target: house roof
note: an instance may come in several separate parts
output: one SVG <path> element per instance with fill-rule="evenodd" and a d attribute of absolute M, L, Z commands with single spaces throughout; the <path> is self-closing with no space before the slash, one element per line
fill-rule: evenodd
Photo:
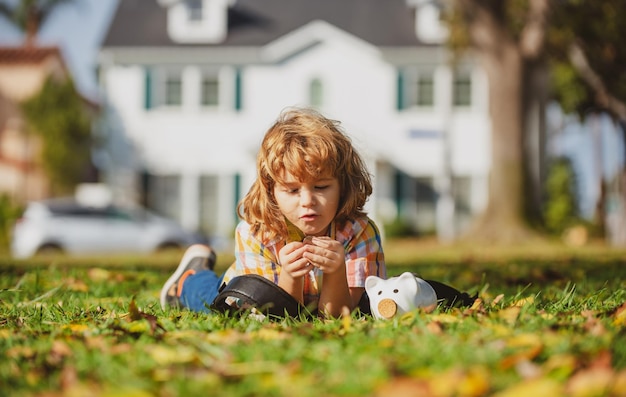
<path fill-rule="evenodd" d="M 122 0 L 119 4 L 102 47 L 158 47 L 177 46 L 194 47 L 247 46 L 263 46 L 314 20 L 323 20 L 374 45 L 391 47 L 414 46 L 421 44 L 415 34 L 415 10 L 406 4 L 406 0 L 238 0 L 228 11 L 228 34 L 223 42 L 216 44 L 182 44 L 172 41 L 167 34 L 167 8 L 160 6 L 156 0 Z"/>
<path fill-rule="evenodd" d="M 34 66 L 38 66 L 52 58 L 56 58 L 62 74 L 67 77 L 71 76 L 60 49 L 55 46 L 48 47 L 30 46 L 14 46 L 4 47 L 0 46 L 0 67 L 6 66 L 13 67 L 20 67 L 28 65 Z M 84 96 L 79 91 L 77 93 L 88 107 L 88 108 L 95 111 L 98 110 L 100 105 L 96 102 Z"/>
<path fill-rule="evenodd" d="M 0 47 L 0 64 L 7 65 L 39 64 L 50 57 L 56 57 L 63 62 L 63 58 L 58 47 L 25 47 Z"/>

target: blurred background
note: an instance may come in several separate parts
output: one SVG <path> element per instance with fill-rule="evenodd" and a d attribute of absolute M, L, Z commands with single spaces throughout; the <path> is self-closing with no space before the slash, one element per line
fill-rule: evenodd
<path fill-rule="evenodd" d="M 22 258 L 43 251 L 87 252 L 90 241 L 81 230 L 95 228 L 103 232 L 92 240 L 133 240 L 125 234 L 132 221 L 138 243 L 120 249 L 149 251 L 207 241 L 219 249 L 229 249 L 237 221 L 236 206 L 255 178 L 255 156 L 264 133 L 284 108 L 307 105 L 340 122 L 367 162 L 374 181 L 374 193 L 367 204 L 367 211 L 382 227 L 386 237 L 417 237 L 447 243 L 460 240 L 512 244 L 540 238 L 556 239 L 577 247 L 596 240 L 611 246 L 626 246 L 624 134 L 626 117 L 626 48 L 620 43 L 626 32 L 626 3 L 606 0 L 587 2 L 572 0 L 116 0 L 0 0 L 0 246 Z M 98 245 L 94 250 L 113 252 L 117 247 Z M 158 232 L 146 220 L 160 218 Z"/>

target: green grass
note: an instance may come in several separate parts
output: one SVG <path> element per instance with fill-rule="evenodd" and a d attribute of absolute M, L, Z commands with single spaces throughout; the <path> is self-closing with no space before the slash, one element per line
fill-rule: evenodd
<path fill-rule="evenodd" d="M 415 312 L 387 322 L 356 316 L 334 320 L 264 322 L 218 315 L 210 316 L 178 310 L 162 310 L 158 304 L 159 289 L 174 267 L 178 257 L 59 258 L 28 261 L 0 260 L 0 395 L 39 396 L 71 395 L 82 396 L 387 396 L 414 395 L 437 396 L 612 396 L 626 395 L 626 251 L 597 246 L 575 249 L 560 246 L 494 247 L 444 246 L 408 240 L 388 242 L 386 250 L 390 276 L 409 270 L 478 295 L 482 303 L 470 309 L 439 310 L 430 314 Z M 221 271 L 233 258 L 222 254 L 218 266 Z"/>

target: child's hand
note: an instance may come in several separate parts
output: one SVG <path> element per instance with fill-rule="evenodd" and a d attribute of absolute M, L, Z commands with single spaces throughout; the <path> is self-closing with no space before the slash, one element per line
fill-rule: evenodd
<path fill-rule="evenodd" d="M 279 260 L 282 267 L 282 272 L 284 272 L 292 278 L 299 278 L 304 276 L 311 270 L 311 266 L 306 258 L 303 257 L 306 247 L 305 249 L 306 244 L 299 242 L 292 242 L 285 245 L 279 252 Z"/>
<path fill-rule="evenodd" d="M 339 242 L 328 237 L 312 237 L 309 243 L 305 245 L 304 249 L 303 257 L 314 266 L 320 268 L 323 273 L 330 274 L 345 269 L 345 257 L 343 245 Z"/>

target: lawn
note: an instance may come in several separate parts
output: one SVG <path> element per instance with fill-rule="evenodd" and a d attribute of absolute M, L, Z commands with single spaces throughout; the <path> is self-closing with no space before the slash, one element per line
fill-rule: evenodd
<path fill-rule="evenodd" d="M 177 257 L 127 258 L 60 258 L 18 261 L 0 257 L 0 395 L 39 396 L 391 396 L 626 396 L 626 252 L 595 245 L 576 249 L 553 245 L 506 247 L 439 246 L 433 243 L 395 240 L 385 245 L 390 276 L 409 270 L 479 296 L 480 300 L 471 308 L 438 310 L 430 314 L 414 312 L 388 322 L 356 315 L 335 320 L 261 322 L 246 318 L 202 315 L 180 310 L 162 310 L 158 304 L 159 289 L 175 265 Z M 222 254 L 217 265 L 222 270 L 233 258 Z"/>

